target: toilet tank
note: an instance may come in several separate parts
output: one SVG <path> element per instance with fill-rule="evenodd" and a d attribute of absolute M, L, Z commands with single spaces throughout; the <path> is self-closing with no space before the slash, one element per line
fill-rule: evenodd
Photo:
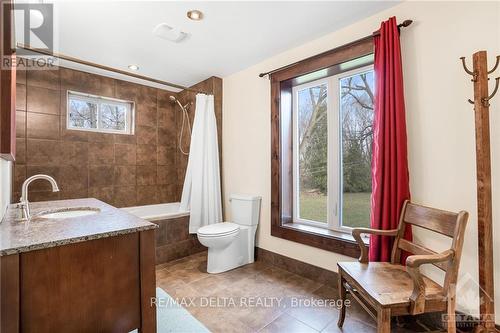
<path fill-rule="evenodd" d="M 253 226 L 258 224 L 260 215 L 260 209 L 261 197 L 257 196 L 237 194 L 230 195 L 231 215 L 232 222 L 240 225 L 249 226 Z"/>

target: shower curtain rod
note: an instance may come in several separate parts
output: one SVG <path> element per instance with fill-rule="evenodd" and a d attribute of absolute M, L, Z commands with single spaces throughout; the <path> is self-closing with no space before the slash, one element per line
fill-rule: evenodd
<path fill-rule="evenodd" d="M 372 38 L 376 36 L 380 35 L 380 31 L 378 30 L 369 35 L 354 41 L 334 48 L 326 51 L 301 60 L 270 71 L 262 73 L 259 74 L 259 77 L 263 77 L 277 72 L 288 68 L 296 65 L 302 62 L 303 61 L 323 55 L 327 53 L 329 53 L 338 49 L 344 48 L 348 46 L 356 44 L 369 38 Z M 401 23 L 397 25 L 399 31 L 402 27 L 407 27 L 413 23 L 413 20 L 406 20 Z"/>
<path fill-rule="evenodd" d="M 32 47 L 21 43 L 15 45 L 19 48 L 33 52 L 53 57 L 72 62 L 96 68 L 115 73 L 133 77 L 139 79 L 152 82 L 170 87 L 194 92 L 207 94 L 206 92 L 169 82 L 156 79 L 133 73 L 123 70 L 103 65 L 98 64 L 66 55 Z"/>

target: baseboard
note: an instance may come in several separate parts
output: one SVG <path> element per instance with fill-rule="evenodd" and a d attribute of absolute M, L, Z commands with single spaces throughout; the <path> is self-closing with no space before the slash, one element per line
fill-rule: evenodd
<path fill-rule="evenodd" d="M 271 251 L 256 247 L 255 252 L 256 260 L 272 265 L 317 282 L 328 285 L 333 288 L 337 288 L 337 273 L 320 267 L 316 266 L 291 258 L 282 255 Z"/>

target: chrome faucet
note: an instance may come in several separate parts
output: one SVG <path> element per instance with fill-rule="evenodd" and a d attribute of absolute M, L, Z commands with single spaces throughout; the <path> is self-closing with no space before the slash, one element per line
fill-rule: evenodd
<path fill-rule="evenodd" d="M 21 196 L 19 205 L 22 210 L 22 220 L 28 220 L 31 218 L 28 197 L 28 187 L 30 184 L 32 182 L 39 179 L 43 179 L 48 181 L 51 183 L 53 192 L 58 192 L 59 190 L 58 186 L 54 178 L 48 175 L 38 174 L 39 175 L 34 175 L 28 178 L 23 182 L 21 192 Z"/>

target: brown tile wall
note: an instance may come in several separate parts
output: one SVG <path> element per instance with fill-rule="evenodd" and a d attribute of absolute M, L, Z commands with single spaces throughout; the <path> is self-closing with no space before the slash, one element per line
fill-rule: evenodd
<path fill-rule="evenodd" d="M 183 217 L 153 221 L 151 221 L 160 227 L 155 231 L 156 239 L 156 264 L 161 264 L 197 253 L 207 249 L 199 243 L 195 234 L 189 234 L 189 216 L 185 216 Z"/>
<path fill-rule="evenodd" d="M 17 140 L 17 160 L 15 164 L 13 176 L 13 201 L 18 201 L 21 184 L 28 177 L 37 173 L 49 174 L 55 178 L 60 187 L 60 192 L 52 193 L 47 182 L 35 182 L 30 187 L 29 200 L 34 201 L 89 197 L 94 197 L 119 207 L 178 201 L 180 196 L 178 174 L 179 167 L 176 134 L 176 110 L 168 99 L 172 92 L 61 67 L 53 71 L 18 71 L 16 112 Z M 79 92 L 135 101 L 135 135 L 117 135 L 70 130 L 66 129 L 66 90 L 73 90 Z"/>

